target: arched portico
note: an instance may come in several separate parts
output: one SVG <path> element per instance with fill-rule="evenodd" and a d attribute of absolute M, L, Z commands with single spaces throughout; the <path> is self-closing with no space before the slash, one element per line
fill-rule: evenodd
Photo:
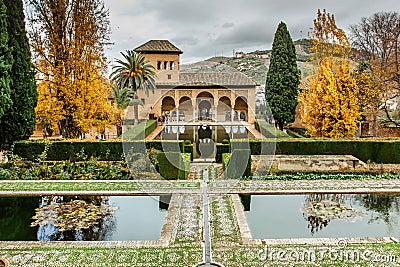
<path fill-rule="evenodd" d="M 201 121 L 204 120 L 211 120 L 213 119 L 214 109 L 214 97 L 211 93 L 207 92 L 202 92 L 197 95 L 196 100 L 197 115 L 197 119 Z"/>
<path fill-rule="evenodd" d="M 248 117 L 248 106 L 246 97 L 240 96 L 236 98 L 234 107 L 234 111 L 233 120 L 237 121 L 238 120 L 243 121 L 247 121 Z"/>

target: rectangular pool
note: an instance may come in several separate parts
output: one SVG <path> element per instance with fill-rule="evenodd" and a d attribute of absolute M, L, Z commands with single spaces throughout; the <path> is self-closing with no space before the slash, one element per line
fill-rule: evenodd
<path fill-rule="evenodd" d="M 258 239 L 308 238 L 383 237 L 400 237 L 400 196 L 393 194 L 312 194 L 310 195 L 253 195 L 250 197 L 242 197 L 242 201 L 245 207 L 250 207 L 250 211 L 246 211 L 246 215 L 253 238 Z"/>
<path fill-rule="evenodd" d="M 160 196 L 114 196 L 110 197 L 104 196 L 98 197 L 86 196 L 84 197 L 9 197 L 4 197 L 0 198 L 0 241 L 72 241 L 76 240 L 81 241 L 114 241 L 159 240 L 161 231 L 167 213 L 165 209 L 160 208 L 166 206 L 160 204 Z M 34 221 L 32 218 L 35 214 L 35 209 L 48 205 L 51 201 L 60 202 L 70 201 L 77 199 L 84 200 L 88 203 L 105 203 L 114 207 L 114 211 L 98 220 L 97 224 L 89 228 L 76 231 L 68 231 L 60 232 L 58 228 L 50 224 L 32 227 L 29 225 Z"/>

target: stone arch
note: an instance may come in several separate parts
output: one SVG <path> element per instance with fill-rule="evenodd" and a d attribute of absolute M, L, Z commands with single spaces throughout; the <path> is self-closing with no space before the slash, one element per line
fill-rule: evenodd
<path fill-rule="evenodd" d="M 224 96 L 218 100 L 217 115 L 217 120 L 220 121 L 230 121 L 231 119 L 231 115 L 232 105 L 230 97 Z"/>
<path fill-rule="evenodd" d="M 161 106 L 162 113 L 169 112 L 175 109 L 175 101 L 171 96 L 167 96 L 162 99 L 162 108 Z"/>
<path fill-rule="evenodd" d="M 209 92 L 203 91 L 198 94 L 196 98 L 196 107 L 199 121 L 200 120 L 210 120 L 213 118 L 214 108 L 214 96 Z"/>
<path fill-rule="evenodd" d="M 234 108 L 234 120 L 240 120 L 247 121 L 248 119 L 248 105 L 247 100 L 244 96 L 240 96 L 236 98 Z"/>
<path fill-rule="evenodd" d="M 193 108 L 192 101 L 188 96 L 184 96 L 179 99 L 179 108 L 178 106 L 179 114 L 179 120 L 181 121 L 187 119 L 191 119 L 193 115 Z"/>

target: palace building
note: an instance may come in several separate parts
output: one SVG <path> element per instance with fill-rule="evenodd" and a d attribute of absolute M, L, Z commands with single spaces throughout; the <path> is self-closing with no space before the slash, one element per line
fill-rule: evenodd
<path fill-rule="evenodd" d="M 256 83 L 246 75 L 228 68 L 224 69 L 217 66 L 221 64 L 214 63 L 199 65 L 190 68 L 180 65 L 180 56 L 183 52 L 167 40 L 151 40 L 133 50 L 139 52 L 153 65 L 157 74 L 155 91 L 147 96 L 143 90 L 138 90 L 138 97 L 145 104 L 139 108 L 139 119 L 164 119 L 163 127 L 159 128 L 164 138 L 170 139 L 191 140 L 194 144 L 208 141 L 220 142 L 224 139 L 247 137 L 253 128 L 255 117 Z"/>

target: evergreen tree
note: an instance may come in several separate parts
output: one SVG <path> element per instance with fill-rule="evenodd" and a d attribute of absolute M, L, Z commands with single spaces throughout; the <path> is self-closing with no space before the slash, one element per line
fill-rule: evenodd
<path fill-rule="evenodd" d="M 6 7 L 4 4 L 3 0 L 0 0 L 0 122 L 2 122 L 4 114 L 7 108 L 11 105 L 10 94 L 10 86 L 9 88 L 10 81 L 9 72 L 10 74 L 11 60 L 11 56 L 9 52 L 8 45 L 7 21 L 6 16 Z M 0 137 L 1 139 L 1 132 Z"/>
<path fill-rule="evenodd" d="M 300 72 L 297 66 L 295 47 L 289 32 L 285 23 L 281 22 L 279 25 L 275 34 L 272 51 L 270 66 L 267 75 L 265 92 L 266 100 L 269 105 L 275 120 L 278 127 L 282 130 L 285 123 L 294 121 L 296 112 L 298 90 L 298 86 L 300 82 Z"/>
<path fill-rule="evenodd" d="M 0 142 L 9 144 L 16 140 L 27 139 L 33 132 L 36 121 L 35 109 L 37 102 L 37 93 L 35 80 L 29 45 L 25 27 L 25 18 L 23 10 L 23 4 L 22 0 L 3 0 L 7 10 L 7 30 L 9 38 L 8 43 L 12 55 L 13 61 L 10 74 L 10 95 L 13 105 L 7 110 L 1 121 L 0 128 Z"/>

